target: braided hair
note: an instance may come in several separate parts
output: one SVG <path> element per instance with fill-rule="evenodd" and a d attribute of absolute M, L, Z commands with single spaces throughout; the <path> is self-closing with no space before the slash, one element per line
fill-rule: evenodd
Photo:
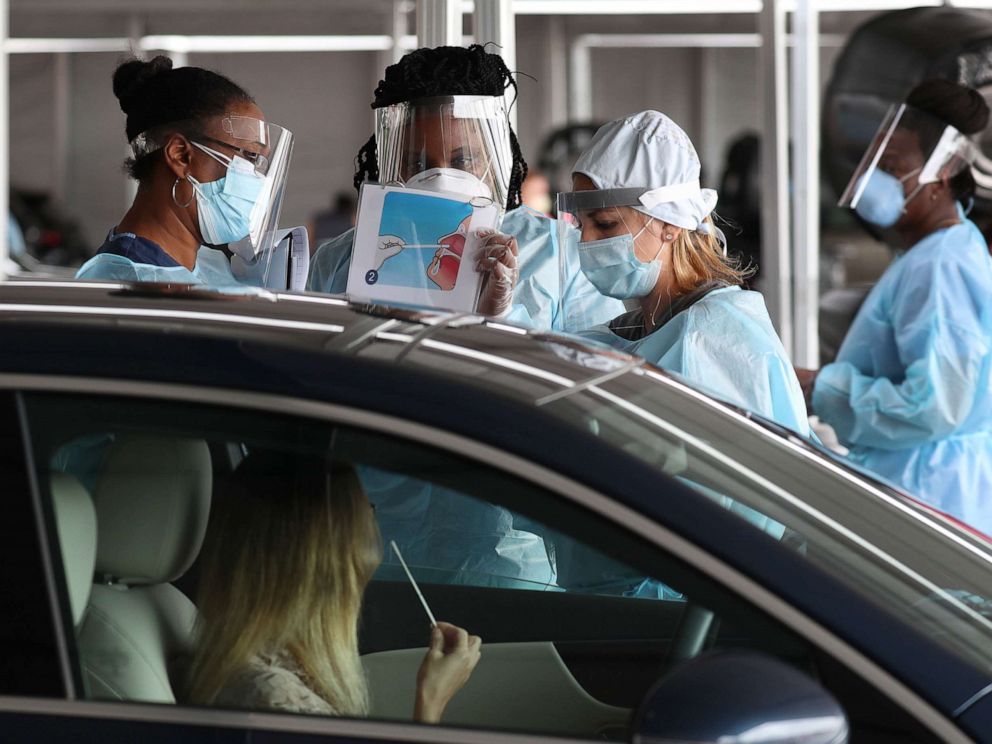
<path fill-rule="evenodd" d="M 501 56 L 486 51 L 482 45 L 474 44 L 467 48 L 453 47 L 421 48 L 407 54 L 397 63 L 386 68 L 384 77 L 374 91 L 373 109 L 382 108 L 398 103 L 439 96 L 466 95 L 502 96 L 509 87 L 517 92 L 517 84 Z M 513 209 L 521 205 L 521 187 L 528 171 L 513 129 L 509 132 L 513 158 L 506 208 Z M 374 134 L 360 150 L 356 158 L 355 188 L 359 189 L 364 182 L 379 180 L 379 170 L 376 143 Z"/>
<path fill-rule="evenodd" d="M 113 92 L 127 118 L 125 132 L 129 142 L 139 135 L 155 127 L 200 120 L 225 113 L 234 104 L 255 102 L 248 92 L 224 76 L 206 69 L 195 67 L 172 68 L 172 60 L 164 56 L 158 56 L 147 62 L 136 58 L 123 61 L 116 69 L 113 76 Z M 126 160 L 125 169 L 130 176 L 140 182 L 150 177 L 157 154 L 153 152 Z"/>

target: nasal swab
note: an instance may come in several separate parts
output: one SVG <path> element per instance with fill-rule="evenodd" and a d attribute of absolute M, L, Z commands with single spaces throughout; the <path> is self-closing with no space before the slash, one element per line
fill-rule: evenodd
<path fill-rule="evenodd" d="M 418 585 L 405 562 L 395 541 L 391 539 L 390 544 L 415 591 L 431 623 L 432 627 L 436 626 L 437 622 L 426 601 Z"/>

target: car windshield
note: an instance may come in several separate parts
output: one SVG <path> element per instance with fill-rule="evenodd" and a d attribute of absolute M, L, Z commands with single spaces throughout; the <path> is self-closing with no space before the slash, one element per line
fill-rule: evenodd
<path fill-rule="evenodd" d="M 668 375 L 644 366 L 537 404 L 542 408 L 668 474 L 804 554 L 806 559 L 924 632 L 983 671 L 992 672 L 992 545 L 982 536 L 959 525 L 923 505 L 844 466 L 797 435 L 763 423 L 673 381 Z"/>

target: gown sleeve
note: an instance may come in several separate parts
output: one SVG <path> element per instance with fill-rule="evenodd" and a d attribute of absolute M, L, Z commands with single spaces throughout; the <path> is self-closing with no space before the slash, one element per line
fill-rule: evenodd
<path fill-rule="evenodd" d="M 353 228 L 341 235 L 321 245 L 311 259 L 307 283 L 306 287 L 308 291 L 319 292 L 329 294 L 344 294 L 346 290 L 355 233 Z"/>
<path fill-rule="evenodd" d="M 905 372 L 902 380 L 866 375 L 848 361 L 827 365 L 819 373 L 814 387 L 813 406 L 817 414 L 834 428 L 843 444 L 893 450 L 913 447 L 948 436 L 965 422 L 974 404 L 989 351 L 988 299 L 973 291 L 965 261 L 940 258 L 932 265 L 925 264 L 905 273 L 895 291 L 889 312 L 879 312 L 883 297 L 870 298 L 864 312 L 874 312 L 889 324 L 901 365 Z M 849 341 L 874 348 L 876 341 L 870 332 Z"/>

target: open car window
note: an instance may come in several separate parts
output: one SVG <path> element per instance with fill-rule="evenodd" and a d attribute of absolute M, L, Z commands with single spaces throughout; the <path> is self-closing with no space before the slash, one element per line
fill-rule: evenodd
<path fill-rule="evenodd" d="M 31 393 L 23 396 L 41 495 L 56 513 L 69 501 L 95 517 L 76 533 L 83 546 L 52 539 L 56 551 L 83 557 L 66 566 L 60 597 L 79 690 L 85 699 L 330 716 L 356 716 L 329 703 L 293 647 L 258 649 L 227 671 L 247 674 L 252 663 L 285 679 L 297 692 L 277 698 L 235 685 L 206 703 L 191 694 L 196 669 L 205 669 L 202 630 L 213 595 L 223 587 L 211 583 L 207 545 L 233 534 L 230 520 L 261 523 L 277 532 L 310 497 L 294 491 L 300 473 L 317 459 L 353 468 L 386 540 L 398 541 L 436 618 L 453 623 L 483 637 L 483 662 L 446 710 L 443 724 L 594 739 L 629 740 L 632 713 L 656 681 L 677 663 L 716 648 L 747 648 L 773 655 L 824 681 L 842 702 L 868 693 L 845 669 L 741 597 L 662 549 L 534 482 L 477 459 L 382 431 L 263 411 L 148 399 Z M 369 692 L 368 718 L 411 721 L 417 674 L 428 639 L 428 620 L 412 586 L 387 549 L 364 593 L 356 643 Z M 284 551 L 251 550 L 250 559 L 233 564 L 242 580 L 261 581 L 284 565 L 303 538 L 293 533 Z M 274 463 L 262 492 L 250 496 L 234 487 L 244 469 L 262 461 Z M 887 700 L 879 698 L 862 724 L 869 732 L 879 719 L 915 726 Z M 238 637 L 248 637 L 254 614 L 232 618 Z M 312 556 L 342 549 L 330 530 Z M 345 498 L 334 484 L 312 500 Z M 302 578 L 282 584 L 279 595 L 291 597 Z M 679 488 L 673 479 L 659 479 L 659 488 Z"/>

